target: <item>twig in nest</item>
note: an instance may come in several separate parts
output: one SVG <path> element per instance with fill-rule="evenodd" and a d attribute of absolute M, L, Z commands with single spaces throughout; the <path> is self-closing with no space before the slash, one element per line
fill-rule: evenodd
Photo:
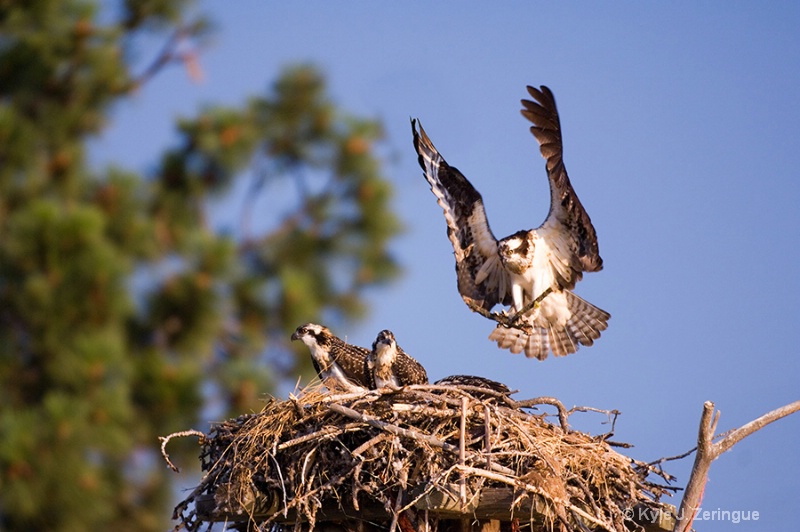
<path fill-rule="evenodd" d="M 388 434 L 382 433 L 373 437 L 352 451 L 352 456 L 360 456 L 370 448 L 371 448 L 390 437 Z"/>
<path fill-rule="evenodd" d="M 648 466 L 659 466 L 664 463 L 668 461 L 680 460 L 687 457 L 696 451 L 697 447 L 696 446 L 691 449 L 679 455 L 668 457 L 663 457 L 653 461 L 647 463 Z"/>
<path fill-rule="evenodd" d="M 459 428 L 459 463 L 462 467 L 466 465 L 466 423 L 468 403 L 467 397 L 462 397 L 462 404 Z M 459 479 L 460 489 L 460 498 L 462 505 L 466 505 L 467 494 L 466 493 L 466 478 L 463 472 L 462 472 Z"/>
<path fill-rule="evenodd" d="M 460 450 L 457 446 L 444 442 L 433 436 L 413 430 L 404 428 L 358 412 L 352 409 L 336 404 L 331 404 L 327 407 L 333 411 L 343 415 L 363 422 L 392 434 L 424 442 L 430 445 L 458 455 Z M 512 470 L 494 463 L 489 463 L 490 469 L 506 474 L 513 474 Z"/>
<path fill-rule="evenodd" d="M 615 409 L 609 410 L 600 409 L 592 407 L 580 406 L 574 406 L 567 412 L 568 416 L 575 412 L 590 412 L 603 413 L 607 415 L 609 420 L 608 423 L 611 423 L 612 427 L 608 434 L 613 433 L 615 426 L 616 421 L 619 416 L 621 412 Z"/>
<path fill-rule="evenodd" d="M 327 402 L 338 403 L 345 402 L 356 399 L 376 399 L 382 396 L 387 390 L 368 390 L 364 389 L 363 391 L 356 391 L 344 393 L 339 393 L 326 395 L 323 401 Z"/>
<path fill-rule="evenodd" d="M 523 438 L 530 443 L 531 446 L 538 451 L 541 458 L 546 464 L 553 474 L 557 474 L 557 469 L 551 462 L 546 453 L 541 452 L 539 445 L 535 438 L 530 435 L 525 429 L 524 427 L 520 426 L 519 421 L 509 417 L 508 422 L 516 428 L 520 438 Z"/>
<path fill-rule="evenodd" d="M 388 532 L 395 532 L 397 526 L 398 520 L 398 516 L 400 515 L 402 504 L 403 494 L 404 492 L 402 488 L 399 488 L 396 497 L 394 506 L 392 510 L 392 519 L 390 527 Z"/>
<path fill-rule="evenodd" d="M 285 518 L 288 514 L 288 510 L 287 497 L 286 491 L 285 484 L 280 466 L 275 457 L 275 451 L 267 453 L 273 462 L 279 477 L 281 487 L 284 512 L 283 513 Z"/>
<path fill-rule="evenodd" d="M 515 401 L 514 407 L 519 408 L 530 408 L 536 405 L 540 405 L 544 404 L 554 406 L 557 408 L 559 421 L 560 426 L 564 432 L 568 432 L 569 428 L 568 421 L 569 413 L 561 401 L 553 397 L 544 396 L 522 401 Z"/>
<path fill-rule="evenodd" d="M 332 427 L 325 427 L 318 431 L 298 437 L 278 445 L 276 450 L 283 450 L 303 443 L 310 440 L 341 435 L 345 432 L 346 428 Z"/>
<path fill-rule="evenodd" d="M 516 487 L 524 489 L 529 492 L 537 494 L 554 503 L 572 511 L 584 519 L 596 525 L 609 532 L 615 532 L 613 525 L 605 522 L 577 507 L 568 501 L 554 496 L 550 493 L 540 487 L 516 479 L 478 468 L 470 467 L 463 467 L 464 472 L 476 476 L 480 476 Z M 462 466 L 453 466 L 461 470 Z"/>
<path fill-rule="evenodd" d="M 408 429 L 405 429 L 392 424 L 358 412 L 347 407 L 335 403 L 328 405 L 328 408 L 333 411 L 356 420 L 366 423 L 374 427 L 399 436 L 402 436 L 421 441 L 433 446 L 452 452 L 457 453 L 458 449 L 455 445 L 449 444 L 429 435 Z"/>
<path fill-rule="evenodd" d="M 642 462 L 631 458 L 631 462 L 640 470 L 657 475 L 664 479 L 668 483 L 676 480 L 676 477 L 664 471 L 661 465 L 662 461 L 673 459 L 677 459 L 677 457 L 670 457 L 672 458 L 663 459 L 648 463 Z M 670 490 L 679 490 L 679 488 L 669 486 Z"/>
<path fill-rule="evenodd" d="M 161 444 L 161 453 L 167 464 L 175 473 L 180 473 L 180 469 L 172 463 L 166 451 L 166 444 L 174 437 L 198 436 L 201 444 L 205 441 L 206 435 L 200 431 L 194 430 L 187 430 L 184 431 L 173 433 L 165 437 L 159 437 Z"/>
<path fill-rule="evenodd" d="M 483 409 L 484 417 L 484 452 L 486 453 L 487 467 L 491 469 L 491 422 L 490 408 L 485 405 Z"/>
<path fill-rule="evenodd" d="M 303 407 L 299 400 L 299 398 L 293 394 L 289 393 L 289 399 L 294 407 L 296 412 L 299 416 L 302 416 L 304 412 L 303 411 Z"/>

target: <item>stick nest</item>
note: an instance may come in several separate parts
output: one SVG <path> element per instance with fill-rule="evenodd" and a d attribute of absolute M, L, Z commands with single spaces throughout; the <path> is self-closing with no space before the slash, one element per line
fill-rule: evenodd
<path fill-rule="evenodd" d="M 629 519 L 643 508 L 661 513 L 667 508 L 659 499 L 674 488 L 647 480 L 651 472 L 671 481 L 669 475 L 619 454 L 605 438 L 570 430 L 567 425 L 568 413 L 559 402 L 549 397 L 517 402 L 504 395 L 468 386 L 410 386 L 399 391 L 383 390 L 345 394 L 328 393 L 320 384 L 282 402 L 271 398 L 261 412 L 213 424 L 209 434 L 200 437 L 203 477 L 199 485 L 175 509 L 176 529 L 194 530 L 217 521 L 238 522 L 248 529 L 301 526 L 313 529 L 317 521 L 367 520 L 382 527 L 423 530 L 423 518 L 431 530 L 442 520 L 459 517 L 499 520 L 516 524 L 531 523 L 533 530 L 621 530 L 638 527 Z M 534 405 L 546 403 L 557 407 L 559 423 L 553 424 Z"/>

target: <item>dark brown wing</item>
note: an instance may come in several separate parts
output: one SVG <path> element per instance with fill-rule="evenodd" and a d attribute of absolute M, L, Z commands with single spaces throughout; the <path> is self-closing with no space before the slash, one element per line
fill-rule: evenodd
<path fill-rule="evenodd" d="M 444 212 L 447 225 L 447 234 L 454 248 L 459 293 L 469 306 L 489 310 L 498 304 L 510 305 L 510 280 L 500 261 L 497 249 L 497 241 L 492 233 L 487 220 L 481 195 L 456 167 L 451 167 L 438 152 L 420 124 L 417 132 L 417 121 L 412 119 L 413 140 L 419 163 L 430 186 Z"/>
<path fill-rule="evenodd" d="M 438 385 L 459 386 L 465 386 L 478 388 L 482 388 L 506 395 L 511 394 L 511 390 L 504 384 L 484 377 L 469 375 L 452 375 L 443 378 L 433 383 Z"/>
<path fill-rule="evenodd" d="M 522 100 L 523 108 L 520 112 L 535 125 L 530 128 L 540 145 L 541 154 L 545 158 L 551 193 L 551 203 L 548 216 L 537 232 L 546 238 L 550 236 L 557 237 L 560 241 L 553 248 L 558 261 L 571 267 L 573 274 L 564 276 L 564 288 L 571 289 L 582 276 L 582 272 L 594 272 L 602 269 L 602 260 L 599 254 L 596 232 L 589 217 L 577 196 L 571 184 L 562 159 L 563 149 L 560 122 L 554 96 L 548 87 L 542 85 L 539 89 L 528 86 L 527 90 L 536 101 Z M 564 269 L 554 264 L 554 268 L 562 274 Z"/>
<path fill-rule="evenodd" d="M 399 385 L 404 386 L 416 384 L 428 384 L 428 379 L 426 371 L 420 363 L 402 350 L 398 344 L 397 349 L 397 356 L 392 368 L 392 370 L 397 379 Z"/>
<path fill-rule="evenodd" d="M 339 365 L 347 378 L 353 383 L 361 387 L 370 388 L 371 377 L 366 364 L 366 358 L 371 352 L 364 348 L 344 342 L 340 340 L 341 343 L 332 349 L 331 354 L 333 361 Z"/>
<path fill-rule="evenodd" d="M 323 375 L 322 373 L 323 369 L 317 361 L 313 356 L 309 357 L 311 358 L 312 364 L 320 380 L 323 380 Z"/>

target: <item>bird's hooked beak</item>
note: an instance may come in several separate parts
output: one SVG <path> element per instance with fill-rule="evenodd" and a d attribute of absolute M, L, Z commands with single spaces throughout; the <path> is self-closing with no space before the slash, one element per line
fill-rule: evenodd
<path fill-rule="evenodd" d="M 298 329 L 294 331 L 294 332 L 291 336 L 291 340 L 294 341 L 296 341 L 300 339 L 300 330 Z"/>

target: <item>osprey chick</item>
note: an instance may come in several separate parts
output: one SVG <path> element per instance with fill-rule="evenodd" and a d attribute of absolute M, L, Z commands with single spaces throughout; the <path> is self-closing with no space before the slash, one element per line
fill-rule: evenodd
<path fill-rule="evenodd" d="M 481 195 L 459 170 L 449 165 L 438 152 L 420 124 L 417 131 L 417 121 L 412 119 L 413 140 L 424 175 L 445 214 L 448 236 L 454 248 L 459 292 L 469 308 L 499 323 L 489 337 L 501 348 L 542 360 L 551 352 L 558 357 L 574 353 L 580 345 L 590 346 L 606 328 L 610 314 L 575 295 L 572 290 L 585 272 L 594 272 L 603 269 L 595 229 L 572 187 L 562 160 L 562 142 L 559 118 L 553 94 L 547 87 L 529 87 L 528 92 L 535 101 L 522 100 L 522 115 L 534 124 L 530 129 L 540 145 L 541 154 L 545 159 L 550 188 L 550 209 L 545 221 L 536 229 L 519 231 L 500 240 L 495 238 L 489 226 Z M 512 311 L 511 316 L 491 312 L 496 305 L 509 305 Z"/>
<path fill-rule="evenodd" d="M 376 389 L 387 387 L 400 387 L 415 384 L 428 384 L 428 378 L 424 367 L 417 361 L 402 350 L 397 344 L 393 333 L 388 330 L 383 330 L 378 334 L 368 358 L 368 367 L 370 368 L 372 377 L 371 388 Z"/>
<path fill-rule="evenodd" d="M 307 323 L 298 327 L 291 337 L 293 341 L 300 340 L 309 348 L 314 367 L 323 383 L 332 390 L 358 391 L 368 387 L 371 379 L 367 367 L 367 357 L 369 350 L 345 342 L 334 335 L 327 327 L 311 323 Z"/>

